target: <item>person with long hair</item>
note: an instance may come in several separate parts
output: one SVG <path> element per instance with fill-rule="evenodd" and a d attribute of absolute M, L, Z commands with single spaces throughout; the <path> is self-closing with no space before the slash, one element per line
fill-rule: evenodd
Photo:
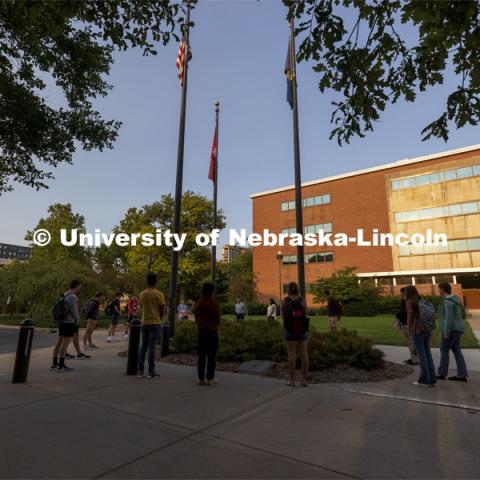
<path fill-rule="evenodd" d="M 417 354 L 417 357 L 420 364 L 420 375 L 418 380 L 412 383 L 417 386 L 426 386 L 430 387 L 435 385 L 437 381 L 435 369 L 430 347 L 430 340 L 431 332 L 422 330 L 420 319 L 420 312 L 419 303 L 421 298 L 415 286 L 409 285 L 405 287 L 405 293 L 407 316 L 407 329 L 413 340 Z"/>
<path fill-rule="evenodd" d="M 299 294 L 298 285 L 294 282 L 290 282 L 288 288 L 288 294 L 283 301 L 281 307 L 281 313 L 283 320 L 285 332 L 285 337 L 287 344 L 289 373 L 287 385 L 294 387 L 295 383 L 296 359 L 296 349 L 298 345 L 301 357 L 302 371 L 301 385 L 306 388 L 307 384 L 309 362 L 307 348 L 308 330 L 309 326 L 306 314 L 306 305 L 305 301 Z"/>

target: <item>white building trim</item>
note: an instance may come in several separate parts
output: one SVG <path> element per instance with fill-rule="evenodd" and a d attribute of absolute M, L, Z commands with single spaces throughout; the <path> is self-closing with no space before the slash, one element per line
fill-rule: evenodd
<path fill-rule="evenodd" d="M 448 269 L 441 269 L 419 270 L 402 271 L 382 272 L 376 272 L 358 273 L 357 276 L 363 278 L 387 277 L 396 276 L 404 276 L 427 275 L 450 274 L 472 273 L 476 273 L 480 274 L 480 268 L 452 268 Z"/>

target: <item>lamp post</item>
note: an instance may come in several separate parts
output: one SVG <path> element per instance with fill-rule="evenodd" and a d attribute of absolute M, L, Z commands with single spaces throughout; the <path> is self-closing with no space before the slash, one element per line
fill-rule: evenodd
<path fill-rule="evenodd" d="M 282 267 L 283 255 L 281 251 L 278 251 L 276 255 L 276 259 L 278 260 L 279 286 L 279 301 L 281 304 L 282 298 Z"/>

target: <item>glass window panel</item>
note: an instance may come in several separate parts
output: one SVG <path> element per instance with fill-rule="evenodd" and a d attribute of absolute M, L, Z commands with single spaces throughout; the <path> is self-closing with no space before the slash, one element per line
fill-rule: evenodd
<path fill-rule="evenodd" d="M 327 223 L 322 226 L 325 228 L 323 228 L 326 233 L 331 233 L 333 231 L 333 227 L 332 223 Z"/>
<path fill-rule="evenodd" d="M 468 248 L 469 251 L 473 251 L 480 250 L 480 238 L 473 238 L 475 239 L 471 239 L 467 240 L 467 244 Z"/>
<path fill-rule="evenodd" d="M 333 252 L 328 252 L 324 254 L 325 262 L 333 262 L 334 256 Z"/>
<path fill-rule="evenodd" d="M 459 179 L 462 178 L 467 178 L 472 176 L 473 172 L 471 167 L 465 167 L 457 169 L 457 176 Z"/>
<path fill-rule="evenodd" d="M 466 240 L 455 240 L 452 242 L 453 246 L 453 251 L 458 252 L 467 250 L 467 244 Z"/>
<path fill-rule="evenodd" d="M 424 253 L 424 246 L 422 245 L 417 245 L 419 246 L 413 245 L 410 246 L 410 251 L 412 255 L 419 255 Z"/>
<path fill-rule="evenodd" d="M 436 218 L 445 216 L 446 212 L 444 207 L 437 207 L 433 209 L 434 211 L 434 217 L 436 217 Z"/>
<path fill-rule="evenodd" d="M 415 187 L 416 183 L 415 181 L 415 177 L 411 177 L 413 178 L 407 178 L 402 180 L 402 187 L 405 188 L 410 188 Z"/>
<path fill-rule="evenodd" d="M 325 194 L 327 195 L 323 195 L 322 199 L 322 203 L 327 204 L 331 202 L 331 195 L 329 194 Z"/>
<path fill-rule="evenodd" d="M 431 174 L 430 175 L 430 183 L 439 183 L 440 181 L 440 174 L 438 173 L 433 173 Z"/>
<path fill-rule="evenodd" d="M 445 208 L 450 216 L 454 216 L 461 215 L 462 213 L 462 209 L 461 205 L 457 204 L 458 205 L 452 205 L 445 207 Z"/>
<path fill-rule="evenodd" d="M 476 202 L 469 202 L 471 203 L 466 203 L 462 204 L 462 209 L 464 214 L 478 213 L 478 203 Z"/>
<path fill-rule="evenodd" d="M 429 175 L 421 175 L 416 177 L 416 184 L 417 188 L 418 186 L 427 185 L 429 182 Z"/>
<path fill-rule="evenodd" d="M 455 180 L 456 178 L 456 170 L 448 170 L 444 172 L 443 171 L 444 175 L 445 181 Z"/>
<path fill-rule="evenodd" d="M 419 212 L 420 214 L 420 218 L 423 219 L 429 219 L 434 217 L 434 209 L 430 208 L 426 209 L 424 209 Z"/>
<path fill-rule="evenodd" d="M 285 202 L 281 204 L 281 210 L 284 211 L 288 211 L 288 202 Z"/>
<path fill-rule="evenodd" d="M 289 210 L 294 210 L 295 208 L 295 201 L 290 201 L 289 204 Z"/>
<path fill-rule="evenodd" d="M 401 183 L 399 180 L 395 180 L 393 181 L 392 182 L 392 190 L 400 190 L 402 188 Z"/>
<path fill-rule="evenodd" d="M 322 203 L 322 197 L 320 196 L 316 196 L 318 197 L 314 197 L 314 205 L 321 205 Z"/>
<path fill-rule="evenodd" d="M 411 212 L 404 212 L 405 220 L 406 221 L 415 221 L 419 219 L 419 217 L 418 212 L 414 211 L 409 211 Z"/>
<path fill-rule="evenodd" d="M 473 175 L 476 176 L 480 176 L 480 165 L 477 165 L 473 166 Z"/>
<path fill-rule="evenodd" d="M 397 223 L 400 223 L 404 221 L 404 213 L 402 212 L 397 212 L 399 213 L 395 213 L 395 219 Z"/>
<path fill-rule="evenodd" d="M 309 207 L 313 206 L 314 204 L 314 197 L 311 197 L 306 199 L 306 206 Z"/>

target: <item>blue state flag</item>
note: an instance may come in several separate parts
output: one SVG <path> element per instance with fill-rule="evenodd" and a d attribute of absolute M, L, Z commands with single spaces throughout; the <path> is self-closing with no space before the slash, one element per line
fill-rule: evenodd
<path fill-rule="evenodd" d="M 286 98 L 292 110 L 293 108 L 293 76 L 291 48 L 291 38 L 289 41 L 286 60 L 285 67 L 284 71 L 286 76 L 287 82 L 287 93 Z"/>

